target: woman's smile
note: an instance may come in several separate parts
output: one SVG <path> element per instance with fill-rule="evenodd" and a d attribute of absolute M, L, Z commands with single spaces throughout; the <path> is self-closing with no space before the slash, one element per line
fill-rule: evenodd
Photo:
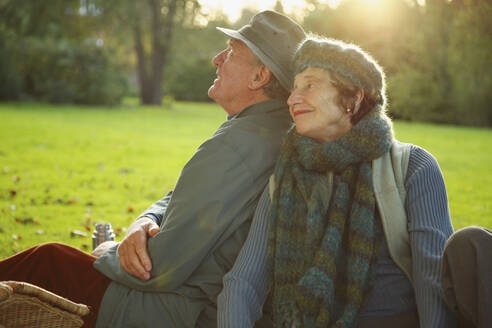
<path fill-rule="evenodd" d="M 293 116 L 296 117 L 296 116 L 304 114 L 313 112 L 313 110 L 302 109 L 300 110 L 293 110 L 292 113 L 293 111 Z"/>

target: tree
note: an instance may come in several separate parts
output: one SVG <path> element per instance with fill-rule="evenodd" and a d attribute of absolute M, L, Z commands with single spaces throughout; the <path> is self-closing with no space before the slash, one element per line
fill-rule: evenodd
<path fill-rule="evenodd" d="M 488 0 L 454 0 L 450 2 L 438 0 L 426 0 L 426 6 L 421 8 L 418 23 L 408 27 L 414 37 L 409 39 L 405 48 L 412 59 L 389 77 L 389 93 L 392 98 L 392 111 L 402 118 L 416 120 L 464 125 L 492 126 L 492 114 L 490 110 L 492 82 L 492 38 L 490 38 L 492 6 Z"/>
<path fill-rule="evenodd" d="M 393 117 L 401 119 L 468 125 L 479 125 L 492 126 L 492 111 L 490 110 L 492 82 L 492 38 L 490 38 L 492 6 L 489 0 L 426 0 L 426 5 L 422 7 L 417 0 L 380 0 L 378 6 L 371 6 L 368 1 L 354 0 L 343 0 L 336 9 L 318 3 L 315 10 L 307 15 L 303 24 L 306 30 L 357 44 L 370 53 L 384 68 L 387 78 L 389 104 L 388 108 Z M 316 0 L 309 0 L 314 4 Z"/>
<path fill-rule="evenodd" d="M 172 46 L 173 37 L 176 27 L 193 23 L 199 4 L 198 0 L 147 0 L 143 1 L 125 0 L 103 0 L 96 3 L 103 10 L 103 15 L 114 22 L 119 30 L 124 33 L 124 37 L 131 35 L 133 39 L 133 45 L 137 62 L 136 64 L 141 104 L 160 105 L 163 91 L 162 83 L 164 74 L 164 69 L 169 57 Z"/>
<path fill-rule="evenodd" d="M 26 0 L 21 1 L 11 0 L 0 1 L 0 29 L 18 38 L 33 37 L 38 38 L 67 39 L 82 41 L 94 32 L 94 28 L 90 28 L 97 22 L 97 17 L 79 14 L 80 0 L 53 0 L 48 2 L 44 1 Z"/>
<path fill-rule="evenodd" d="M 165 70 L 167 75 L 164 78 L 164 92 L 178 100 L 197 101 L 210 101 L 207 94 L 207 90 L 212 84 L 215 77 L 216 68 L 212 63 L 212 58 L 220 51 L 226 47 L 227 36 L 216 29 L 216 26 L 228 27 L 228 24 L 224 18 L 216 18 L 213 20 L 209 20 L 207 26 L 189 26 L 176 28 L 175 39 L 173 43 L 173 50 L 169 57 Z"/>
<path fill-rule="evenodd" d="M 103 22 L 95 7 L 89 5 L 82 9 L 80 0 L 55 0 L 48 2 L 33 0 L 2 0 L 0 4 L 0 81 L 2 85 L 0 92 L 0 99 L 5 100 L 33 99 L 52 102 L 91 104 L 118 104 L 126 91 L 126 78 L 114 57 L 112 49 L 104 45 L 104 41 L 97 36 Z"/>

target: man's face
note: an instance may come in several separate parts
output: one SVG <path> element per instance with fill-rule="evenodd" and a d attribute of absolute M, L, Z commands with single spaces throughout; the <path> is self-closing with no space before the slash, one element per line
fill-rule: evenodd
<path fill-rule="evenodd" d="M 216 72 L 217 76 L 213 84 L 208 91 L 208 96 L 226 110 L 229 114 L 236 113 L 242 109 L 241 103 L 250 96 L 250 89 L 247 84 L 256 77 L 255 75 L 259 66 L 259 61 L 250 50 L 242 41 L 235 39 L 230 39 L 228 43 L 228 47 L 216 55 L 213 59 L 213 63 L 217 68 Z"/>

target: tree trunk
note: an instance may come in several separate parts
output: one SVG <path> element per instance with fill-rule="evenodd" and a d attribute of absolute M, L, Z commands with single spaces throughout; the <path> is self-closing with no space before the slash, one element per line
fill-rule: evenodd
<path fill-rule="evenodd" d="M 177 5 L 177 1 L 170 2 L 165 15 L 161 13 L 161 5 L 159 0 L 148 0 L 151 14 L 150 24 L 151 42 L 152 46 L 149 54 L 146 53 L 143 44 L 140 24 L 142 20 L 140 16 L 134 28 L 135 50 L 136 50 L 138 66 L 138 74 L 140 89 L 140 98 L 142 104 L 151 105 L 161 105 L 162 101 L 162 82 L 164 74 L 164 68 L 167 60 L 174 27 L 174 18 L 176 14 Z"/>
<path fill-rule="evenodd" d="M 150 86 L 151 86 L 148 70 L 147 71 L 148 62 L 147 57 L 144 50 L 142 38 L 142 32 L 140 26 L 140 19 L 135 24 L 133 29 L 134 35 L 135 49 L 137 57 L 137 71 L 138 79 L 140 90 L 140 99 L 142 104 L 151 104 L 152 94 Z"/>

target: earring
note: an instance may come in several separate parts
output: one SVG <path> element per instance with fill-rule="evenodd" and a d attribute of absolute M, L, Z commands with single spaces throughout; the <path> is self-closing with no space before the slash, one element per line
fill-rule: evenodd
<path fill-rule="evenodd" d="M 350 113 L 351 111 L 350 107 L 349 109 L 348 107 L 346 110 L 347 113 Z"/>

